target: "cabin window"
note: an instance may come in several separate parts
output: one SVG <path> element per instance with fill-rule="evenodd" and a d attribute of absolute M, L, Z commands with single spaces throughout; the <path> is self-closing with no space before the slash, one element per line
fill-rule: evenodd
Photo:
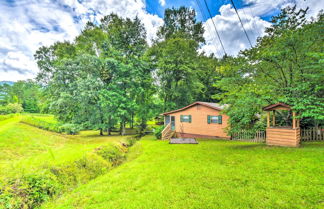
<path fill-rule="evenodd" d="M 221 115 L 217 116 L 213 116 L 209 115 L 208 114 L 207 119 L 208 124 L 214 123 L 217 124 L 222 124 L 222 116 Z"/>
<path fill-rule="evenodd" d="M 186 122 L 191 123 L 191 115 L 181 115 L 180 118 L 180 122 Z"/>

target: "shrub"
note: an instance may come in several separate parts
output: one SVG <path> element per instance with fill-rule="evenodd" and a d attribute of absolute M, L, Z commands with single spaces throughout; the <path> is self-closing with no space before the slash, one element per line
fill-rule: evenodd
<path fill-rule="evenodd" d="M 34 208 L 38 206 L 43 202 L 49 199 L 59 191 L 59 186 L 56 181 L 54 177 L 49 175 L 38 175 L 32 174 L 34 175 L 28 175 L 20 177 L 21 178 L 11 179 L 6 182 L 6 186 L 2 186 L 0 190 L 0 205 L 4 205 L 5 208 Z"/>
<path fill-rule="evenodd" d="M 78 133 L 81 129 L 80 125 L 72 124 L 64 124 L 49 122 L 46 121 L 32 116 L 24 116 L 21 121 L 21 122 L 37 127 L 42 129 L 59 133 L 64 133 L 74 135 Z"/>
<path fill-rule="evenodd" d="M 65 165 L 58 166 L 50 168 L 51 173 L 56 176 L 58 180 L 61 184 L 67 188 L 72 187 L 81 183 L 85 183 L 96 177 L 105 173 L 113 166 L 101 157 L 93 153 L 89 153 L 82 158 L 78 160 Z"/>
<path fill-rule="evenodd" d="M 103 158 L 109 162 L 114 166 L 120 165 L 125 159 L 125 155 L 124 152 L 120 151 L 122 150 L 116 146 L 108 145 L 104 146 L 102 146 L 96 149 L 95 152 L 95 153 Z"/>
<path fill-rule="evenodd" d="M 64 124 L 59 126 L 59 131 L 67 134 L 74 135 L 79 133 L 82 128 L 81 129 L 81 125 L 73 124 Z"/>
<path fill-rule="evenodd" d="M 15 113 L 21 113 L 23 110 L 22 105 L 17 103 L 10 103 L 6 105 L 7 106 L 0 107 L 0 115 L 10 114 Z"/>
<path fill-rule="evenodd" d="M 157 127 L 154 131 L 154 134 L 157 139 L 161 139 L 162 136 L 162 132 L 164 128 L 164 126 L 159 126 L 161 127 Z"/>

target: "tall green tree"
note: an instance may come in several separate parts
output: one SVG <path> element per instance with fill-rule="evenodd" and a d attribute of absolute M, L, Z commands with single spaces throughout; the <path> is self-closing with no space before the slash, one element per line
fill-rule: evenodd
<path fill-rule="evenodd" d="M 101 135 L 105 129 L 110 133 L 111 129 L 117 124 L 119 124 L 121 133 L 125 133 L 125 124 L 131 122 L 137 117 L 138 110 L 145 108 L 150 104 L 154 90 L 152 83 L 151 69 L 143 57 L 147 48 L 146 37 L 146 32 L 141 22 L 136 18 L 132 20 L 128 18 L 124 19 L 112 14 L 104 17 L 99 25 L 88 23 L 80 35 L 72 42 L 55 43 L 53 46 L 40 48 L 35 55 L 40 71 L 38 76 L 38 80 L 46 85 L 46 91 L 49 96 L 50 104 L 50 108 L 58 117 L 62 121 L 79 124 L 91 129 L 99 129 Z M 138 116 L 141 120 L 141 123 L 146 123 L 148 114 L 143 111 Z"/>
<path fill-rule="evenodd" d="M 203 88 L 203 84 L 199 78 L 200 67 L 198 63 L 199 54 L 198 50 L 201 44 L 204 43 L 202 23 L 197 21 L 195 10 L 184 7 L 181 7 L 177 9 L 174 8 L 165 10 L 164 21 L 164 25 L 159 28 L 158 35 L 159 38 L 151 48 L 148 53 L 148 54 L 155 69 L 155 75 L 157 79 L 156 83 L 159 95 L 163 102 L 163 111 L 169 110 L 187 105 L 197 99 L 199 94 Z"/>
<path fill-rule="evenodd" d="M 176 8 L 166 9 L 164 15 L 164 25 L 159 29 L 158 34 L 159 38 L 163 40 L 174 38 L 179 38 L 190 39 L 195 41 L 200 44 L 205 42 L 203 35 L 204 33 L 204 29 L 201 22 L 198 22 L 196 18 L 196 14 L 195 10 L 190 8 L 185 7 Z"/>
<path fill-rule="evenodd" d="M 321 12 L 316 20 L 306 21 L 305 17 L 307 10 L 302 9 L 298 10 L 294 7 L 287 7 L 279 14 L 272 19 L 272 25 L 266 29 L 266 35 L 258 40 L 256 46 L 251 49 L 242 52 L 237 58 L 228 59 L 219 70 L 225 78 L 215 84 L 225 92 L 220 96 L 223 102 L 231 105 L 226 112 L 231 116 L 230 122 L 233 130 L 243 128 L 251 128 L 255 127 L 256 116 L 262 115 L 262 106 L 272 103 L 281 102 L 285 102 L 293 106 L 294 109 L 299 112 L 299 117 L 304 118 L 312 118 L 317 123 L 322 123 L 323 119 L 324 105 L 323 99 L 324 94 L 323 87 L 323 55 L 321 31 L 323 26 L 323 15 Z"/>

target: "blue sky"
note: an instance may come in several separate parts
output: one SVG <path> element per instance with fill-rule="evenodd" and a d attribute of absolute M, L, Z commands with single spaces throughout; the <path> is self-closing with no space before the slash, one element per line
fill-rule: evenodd
<path fill-rule="evenodd" d="M 143 23 L 147 31 L 147 41 L 150 43 L 156 36 L 156 32 L 163 23 L 163 16 L 165 8 L 184 6 L 192 8 L 197 11 L 197 19 L 203 22 L 205 29 L 205 33 L 206 45 L 202 46 L 201 51 L 208 54 L 213 52 L 217 56 L 221 57 L 224 53 L 216 36 L 211 19 L 207 11 L 204 0 L 0 0 L 0 80 L 7 80 L 14 81 L 34 78 L 37 73 L 38 69 L 33 57 L 33 55 L 38 48 L 43 45 L 48 46 L 57 41 L 62 41 L 66 40 L 71 41 L 79 34 L 87 21 L 99 22 L 102 17 L 113 12 L 121 16 L 132 18 L 138 16 Z M 234 0 L 237 7 L 245 28 L 253 44 L 258 36 L 264 35 L 264 29 L 270 25 L 269 21 L 273 15 L 277 14 L 281 8 L 293 3 L 302 8 L 309 6 L 310 10 L 309 17 L 314 16 L 321 8 L 323 10 L 324 0 Z M 241 50 L 249 47 L 248 42 L 239 23 L 237 16 L 231 4 L 230 0 L 205 0 L 210 9 L 212 17 L 215 23 L 228 54 L 235 55 Z M 202 13 L 196 2 L 199 1 L 201 5 Z"/>

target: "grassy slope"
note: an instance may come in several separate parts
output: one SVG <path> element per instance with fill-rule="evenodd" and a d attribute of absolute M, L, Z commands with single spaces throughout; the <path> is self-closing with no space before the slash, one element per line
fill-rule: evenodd
<path fill-rule="evenodd" d="M 6 177 L 18 175 L 22 173 L 29 173 L 48 165 L 59 164 L 80 158 L 87 152 L 103 144 L 110 143 L 121 140 L 122 137 L 118 136 L 110 137 L 100 137 L 98 132 L 94 131 L 87 131 L 75 136 L 69 136 L 46 131 L 24 124 L 19 123 L 20 117 L 15 117 L 0 122 L 0 179 Z M 55 122 L 52 116 L 36 116 L 47 121 Z"/>
<path fill-rule="evenodd" d="M 324 143 L 311 143 L 297 149 L 291 148 L 267 147 L 261 144 L 227 141 L 200 141 L 200 145 L 170 145 L 165 142 L 146 139 L 141 141 L 142 153 L 138 158 L 125 164 L 103 176 L 98 178 L 53 202 L 46 204 L 43 208 L 142 208 L 284 208 L 318 208 L 323 206 L 323 178 Z"/>

